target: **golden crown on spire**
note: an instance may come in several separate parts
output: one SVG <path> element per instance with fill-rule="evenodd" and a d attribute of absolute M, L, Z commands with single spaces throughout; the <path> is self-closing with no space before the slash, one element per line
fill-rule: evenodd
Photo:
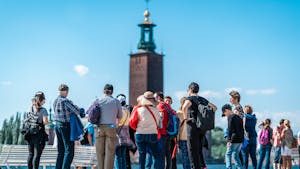
<path fill-rule="evenodd" d="M 144 23 L 150 23 L 149 20 L 150 13 L 147 8 L 145 12 L 144 11 L 145 20 L 144 18 Z"/>

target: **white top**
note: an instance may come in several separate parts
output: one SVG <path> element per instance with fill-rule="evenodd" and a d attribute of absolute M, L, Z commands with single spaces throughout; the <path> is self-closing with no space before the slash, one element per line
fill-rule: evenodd
<path fill-rule="evenodd" d="M 136 134 L 157 134 L 157 125 L 159 124 L 155 124 L 155 121 L 153 117 L 149 111 L 145 107 L 141 107 L 137 109 L 138 113 L 138 116 L 139 120 L 136 131 Z M 160 116 L 159 113 L 158 109 L 154 107 L 150 106 L 149 107 L 153 113 L 156 119 L 156 122 L 159 123 Z"/>
<path fill-rule="evenodd" d="M 298 136 L 299 139 L 300 137 L 300 132 L 299 130 L 297 137 Z"/>

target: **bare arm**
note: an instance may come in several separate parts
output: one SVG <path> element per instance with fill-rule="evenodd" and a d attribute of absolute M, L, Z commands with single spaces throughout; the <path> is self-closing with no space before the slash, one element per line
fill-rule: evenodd
<path fill-rule="evenodd" d="M 298 145 L 300 145 L 300 138 L 298 138 Z"/>
<path fill-rule="evenodd" d="M 47 116 L 43 116 L 43 123 L 44 125 L 48 125 L 50 123 Z"/>
<path fill-rule="evenodd" d="M 246 120 L 245 116 L 243 119 L 243 127 L 245 131 Z"/>
<path fill-rule="evenodd" d="M 217 106 L 216 106 L 212 103 L 209 102 L 208 105 L 213 108 L 213 111 L 216 112 L 217 110 Z"/>
<path fill-rule="evenodd" d="M 183 113 L 184 120 L 185 119 L 187 119 L 187 115 L 189 107 L 192 105 L 191 101 L 187 100 L 184 102 L 182 109 Z"/>
<path fill-rule="evenodd" d="M 90 146 L 93 146 L 92 139 L 92 135 L 90 134 L 87 135 L 88 141 Z"/>

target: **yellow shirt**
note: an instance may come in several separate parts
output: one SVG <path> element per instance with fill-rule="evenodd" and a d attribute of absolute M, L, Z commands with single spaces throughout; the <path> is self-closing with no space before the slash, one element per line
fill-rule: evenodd
<path fill-rule="evenodd" d="M 125 107 L 122 107 L 122 117 L 120 121 L 119 119 L 119 124 L 118 125 L 120 126 L 125 125 L 123 126 L 128 126 L 129 124 L 129 120 L 130 114 L 129 110 Z"/>

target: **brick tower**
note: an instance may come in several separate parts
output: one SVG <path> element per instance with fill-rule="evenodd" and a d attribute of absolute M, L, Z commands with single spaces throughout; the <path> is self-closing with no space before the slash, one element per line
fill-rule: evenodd
<path fill-rule="evenodd" d="M 130 54 L 130 63 L 129 96 L 129 101 L 131 105 L 136 105 L 136 101 L 138 96 L 143 94 L 146 91 L 152 91 L 154 92 L 159 91 L 163 91 L 163 54 L 157 54 L 155 51 L 156 46 L 154 42 L 153 35 L 153 29 L 156 25 L 149 21 L 150 12 L 147 9 L 144 13 L 145 19 L 142 23 L 138 25 L 141 29 L 141 35 L 140 40 L 138 44 L 138 52 Z"/>

